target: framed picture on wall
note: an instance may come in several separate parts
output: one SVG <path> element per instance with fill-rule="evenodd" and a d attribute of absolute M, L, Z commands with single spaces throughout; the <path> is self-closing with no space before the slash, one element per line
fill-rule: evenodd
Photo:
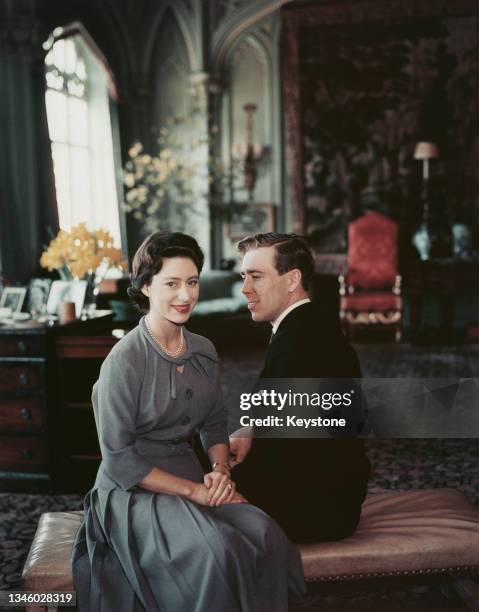
<path fill-rule="evenodd" d="M 240 210 L 233 212 L 230 222 L 229 229 L 229 235 L 232 240 L 240 240 L 246 236 L 258 233 L 265 233 L 274 231 L 274 206 L 271 204 L 247 204 Z"/>
<path fill-rule="evenodd" d="M 3 291 L 0 300 L 0 307 L 5 308 L 10 308 L 13 313 L 17 313 L 21 312 L 27 289 L 24 287 L 6 287 Z"/>

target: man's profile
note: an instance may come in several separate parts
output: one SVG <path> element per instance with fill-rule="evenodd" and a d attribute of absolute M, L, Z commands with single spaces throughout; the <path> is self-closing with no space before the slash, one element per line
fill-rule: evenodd
<path fill-rule="evenodd" d="M 254 439 L 243 437 L 231 437 L 230 442 L 235 467 L 234 478 L 250 502 L 259 506 L 276 519 L 292 540 L 299 542 L 336 540 L 350 535 L 358 524 L 362 502 L 365 498 L 369 467 L 362 440 L 339 438 L 317 439 Z M 254 321 L 269 321 L 272 325 L 272 337 L 266 353 L 265 362 L 260 378 L 274 379 L 295 378 L 360 378 L 360 369 L 356 354 L 340 328 L 339 319 L 325 316 L 320 304 L 312 304 L 307 290 L 314 271 L 313 255 L 305 239 L 293 234 L 266 233 L 244 238 L 237 247 L 243 257 L 241 271 L 244 281 L 243 292 L 248 302 L 248 307 Z"/>

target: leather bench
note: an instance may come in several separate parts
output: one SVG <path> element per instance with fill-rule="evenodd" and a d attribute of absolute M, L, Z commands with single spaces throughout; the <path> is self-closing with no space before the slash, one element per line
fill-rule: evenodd
<path fill-rule="evenodd" d="M 338 542 L 300 545 L 306 579 L 310 581 L 337 581 L 396 576 L 440 574 L 454 574 L 461 576 L 479 571 L 479 508 L 470 503 L 461 492 L 451 489 L 434 489 L 376 493 L 365 499 L 359 527 L 352 536 Z M 82 519 L 82 512 L 56 512 L 42 514 L 23 572 L 23 588 L 27 591 L 74 591 L 70 562 L 73 539 Z M 456 591 L 472 606 L 479 605 L 479 588 L 473 581 L 461 579 L 455 581 Z M 37 607 L 28 607 L 29 612 L 45 609 Z"/>

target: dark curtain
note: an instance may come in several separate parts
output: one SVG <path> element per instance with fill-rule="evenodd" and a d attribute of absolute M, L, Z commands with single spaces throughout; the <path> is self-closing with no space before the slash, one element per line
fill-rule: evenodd
<path fill-rule="evenodd" d="M 49 241 L 47 227 L 51 227 L 55 233 L 58 229 L 58 219 L 50 142 L 48 134 L 45 100 L 44 53 L 42 47 L 42 40 L 35 22 L 24 17 L 17 20 L 13 17 L 2 26 L 0 53 L 0 122 L 2 126 L 0 153 L 0 258 L 1 272 L 12 282 L 25 282 L 40 272 L 39 261 L 43 245 Z"/>

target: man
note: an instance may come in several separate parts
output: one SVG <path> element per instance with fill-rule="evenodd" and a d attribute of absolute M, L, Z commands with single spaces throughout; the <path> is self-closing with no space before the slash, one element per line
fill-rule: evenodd
<path fill-rule="evenodd" d="M 253 503 L 259 506 L 276 519 L 293 541 L 302 542 L 338 540 L 352 534 L 359 520 L 361 504 L 365 497 L 369 466 L 362 440 L 341 438 L 259 439 L 231 436 L 230 441 L 232 456 L 231 466 L 236 466 L 233 475 L 239 490 Z M 314 272 L 313 255 L 305 240 L 293 234 L 266 233 L 246 238 L 239 243 L 238 249 L 243 258 L 242 267 L 243 289 L 253 321 L 269 321 L 272 325 L 272 336 L 260 378 L 360 378 L 360 369 L 355 352 L 340 329 L 339 318 L 326 317 L 320 307 L 309 300 L 307 289 Z"/>

